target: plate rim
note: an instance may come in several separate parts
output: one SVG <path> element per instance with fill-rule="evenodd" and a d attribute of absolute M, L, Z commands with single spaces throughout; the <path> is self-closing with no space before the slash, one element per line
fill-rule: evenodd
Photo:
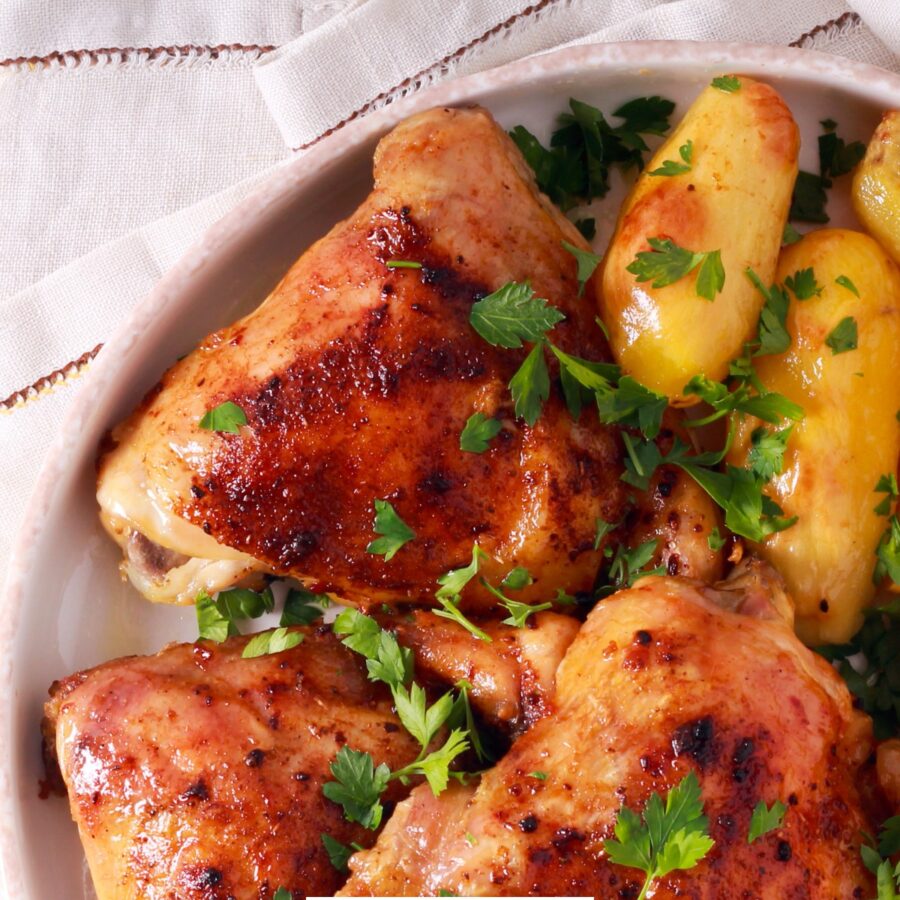
<path fill-rule="evenodd" d="M 657 40 L 582 44 L 555 49 L 492 69 L 437 83 L 417 93 L 382 106 L 363 117 L 346 123 L 300 154 L 280 164 L 226 214 L 205 230 L 113 331 L 94 361 L 67 411 L 40 468 L 9 558 L 5 587 L 0 600 L 0 683 L 8 689 L 0 692 L 0 875 L 9 895 L 25 898 L 26 862 L 32 837 L 19 831 L 21 808 L 16 797 L 15 756 L 12 752 L 16 703 L 14 659 L 29 572 L 35 569 L 34 556 L 43 521 L 54 500 L 71 448 L 81 443 L 81 424 L 94 404 L 108 391 L 129 351 L 139 344 L 143 329 L 157 316 L 175 308 L 194 275 L 207 259 L 221 251 L 246 228 L 254 210 L 260 212 L 283 197 L 320 177 L 328 166 L 413 113 L 434 106 L 455 105 L 480 92 L 519 87 L 544 79 L 591 71 L 603 75 L 620 70 L 638 75 L 665 67 L 681 71 L 721 67 L 740 73 L 745 66 L 759 76 L 803 81 L 823 76 L 830 86 L 891 105 L 900 105 L 900 76 L 888 70 L 824 52 L 782 46 L 735 42 Z"/>

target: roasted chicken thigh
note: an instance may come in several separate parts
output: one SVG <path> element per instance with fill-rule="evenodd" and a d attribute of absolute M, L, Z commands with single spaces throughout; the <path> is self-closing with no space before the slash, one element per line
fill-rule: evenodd
<path fill-rule="evenodd" d="M 604 848 L 622 805 L 640 812 L 652 791 L 664 795 L 689 772 L 697 773 L 714 846 L 705 859 L 689 871 L 674 871 L 654 883 L 652 897 L 739 898 L 843 898 L 872 896 L 875 888 L 858 852 L 862 831 L 870 830 L 854 782 L 868 751 L 867 718 L 853 711 L 847 689 L 832 668 L 798 641 L 783 613 L 791 611 L 776 576 L 741 566 L 735 580 L 715 590 L 685 579 L 650 577 L 597 604 L 557 671 L 555 711 L 532 726 L 478 785 L 458 786 L 437 798 L 419 787 L 399 806 L 373 848 L 350 858 L 352 876 L 342 895 L 472 895 L 637 896 L 644 878 L 639 871 L 612 863 Z M 782 825 L 751 844 L 747 839 L 752 810 L 760 801 L 788 807 Z"/>
<path fill-rule="evenodd" d="M 207 338 L 192 354 L 171 368 L 135 413 L 112 433 L 112 448 L 101 458 L 98 494 L 103 523 L 125 551 L 125 572 L 150 600 L 191 603 L 201 587 L 211 593 L 262 571 L 313 580 L 350 602 L 431 602 L 436 578 L 469 561 L 475 540 L 492 557 L 483 574 L 502 577 L 514 564 L 528 568 L 536 581 L 521 594 L 523 600 L 591 588 L 604 546 L 594 546 L 595 520 L 619 521 L 626 501 L 616 434 L 585 413 L 577 423 L 567 411 L 554 368 L 543 413 L 531 428 L 514 415 L 508 384 L 528 351 L 491 346 L 468 323 L 472 303 L 510 282 L 527 282 L 567 317 L 551 333 L 563 351 L 595 361 L 608 358 L 590 294 L 579 298 L 575 258 L 561 242 L 588 249 L 578 231 L 536 188 L 533 176 L 515 146 L 484 109 L 433 109 L 403 122 L 381 141 L 374 158 L 375 188 L 357 212 L 305 252 L 262 306 L 241 321 Z M 416 536 L 389 562 L 365 550 L 373 535 L 373 501 L 387 499 Z M 460 432 L 475 412 L 502 420 L 502 429 L 484 454 L 460 451 Z M 203 414 L 225 402 L 237 403 L 248 421 L 235 434 L 200 429 Z M 464 594 L 464 606 L 494 604 L 476 578 Z M 391 268 L 392 261 L 420 266 Z"/>

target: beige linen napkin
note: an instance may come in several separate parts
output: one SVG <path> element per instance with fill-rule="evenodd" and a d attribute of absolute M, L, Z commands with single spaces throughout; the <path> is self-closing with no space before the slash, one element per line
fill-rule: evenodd
<path fill-rule="evenodd" d="M 45 215 L 69 260 L 73 244 L 92 251 L 32 285 L 3 297 L 3 270 L 39 268 L 40 222 L 27 247 L 0 236 L 0 411 L 0 460 L 0 560 L 5 560 L 41 461 L 73 395 L 90 375 L 89 362 L 113 328 L 206 227 L 239 202 L 291 148 L 305 147 L 352 119 L 439 79 L 479 70 L 568 43 L 645 38 L 737 40 L 805 46 L 900 70 L 900 61 L 888 47 L 900 48 L 900 18 L 895 0 L 853 0 L 863 19 L 842 0 L 755 0 L 751 7 L 726 0 L 478 0 L 450 4 L 436 0 L 352 0 L 315 8 L 322 24 L 276 50 L 206 51 L 200 63 L 183 63 L 184 53 L 171 46 L 161 66 L 128 53 L 74 63 L 20 62 L 0 78 L 0 106 L 12 96 L 21 116 L 12 125 L 28 132 L 28 120 L 49 105 L 64 119 L 66 105 L 105 104 L 110 124 L 96 138 L 69 134 L 74 154 L 96 154 L 96 165 L 71 168 L 82 177 L 97 168 L 102 186 L 93 221 L 77 194 L 94 188 L 70 183 L 70 175 L 47 142 L 28 164 L 28 178 L 44 177 L 54 189 L 46 192 Z M 120 208 L 118 190 L 127 192 L 130 215 L 150 223 L 122 236 L 124 215 L 117 220 L 118 238 L 97 248 L 105 206 Z M 166 131 L 165 112 L 183 126 L 185 102 L 191 115 L 215 134 L 193 136 L 190 153 Z M 160 140 L 129 150 L 129 134 L 115 138 L 116 128 L 149 114 Z M 216 189 L 217 166 L 237 184 L 159 220 L 152 218 Z M 158 190 L 132 190 L 128 175 L 141 182 L 141 166 L 149 166 Z M 109 174 L 108 146 L 111 142 L 122 170 Z M 6 227 L 33 228 L 34 222 L 12 220 L 6 212 Z M 188 86 L 205 75 L 210 83 L 200 92 Z M 224 69 L 217 69 L 219 56 L 236 53 Z M 238 147 L 243 166 L 221 147 Z M 158 24 L 150 28 L 155 40 L 165 40 Z M 66 135 L 77 118 L 58 123 Z M 69 209 L 57 206 L 58 197 L 69 198 Z M 216 105 L 211 118 L 201 103 Z M 36 37 L 31 46 L 47 50 Z"/>

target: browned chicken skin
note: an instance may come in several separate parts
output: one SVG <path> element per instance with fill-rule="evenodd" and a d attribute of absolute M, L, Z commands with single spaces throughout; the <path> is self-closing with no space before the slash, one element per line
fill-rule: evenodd
<path fill-rule="evenodd" d="M 432 602 L 438 576 L 469 561 L 475 540 L 497 561 L 486 566 L 486 575 L 498 581 L 514 564 L 528 567 L 536 582 L 520 594 L 525 601 L 591 588 L 603 551 L 593 546 L 596 517 L 617 522 L 625 505 L 617 434 L 586 413 L 573 423 L 555 376 L 549 400 L 533 428 L 514 418 L 508 383 L 528 351 L 492 347 L 468 324 L 472 302 L 511 281 L 530 281 L 534 291 L 568 316 L 552 333 L 553 340 L 568 353 L 594 360 L 609 359 L 590 293 L 579 299 L 575 259 L 561 241 L 588 248 L 576 229 L 538 191 L 522 156 L 488 113 L 480 109 L 436 109 L 408 119 L 381 141 L 375 156 L 375 188 L 357 212 L 305 252 L 265 303 L 251 315 L 206 339 L 197 350 L 172 368 L 136 413 L 112 434 L 117 446 L 101 459 L 98 493 L 105 525 L 125 549 L 132 580 L 152 599 L 191 603 L 201 586 L 211 592 L 259 570 L 311 579 L 352 602 Z M 373 500 L 387 498 L 416 535 L 389 563 L 365 550 L 373 535 Z M 458 437 L 475 411 L 502 419 L 503 429 L 484 454 L 461 452 Z M 197 427 L 204 412 L 227 400 L 239 404 L 249 421 L 239 434 L 212 433 Z M 135 531 L 176 555 L 133 553 L 128 544 Z M 473 579 L 463 599 L 470 605 L 493 605 L 493 598 Z M 390 269 L 391 259 L 422 263 L 422 269 Z"/>
<path fill-rule="evenodd" d="M 664 794 L 690 771 L 698 773 L 714 846 L 708 857 L 688 872 L 673 872 L 654 885 L 653 897 L 740 898 L 748 895 L 770 898 L 846 898 L 871 895 L 875 889 L 859 855 L 860 830 L 871 830 L 855 787 L 856 773 L 869 752 L 865 718 L 853 712 L 847 690 L 830 666 L 798 642 L 781 613 L 785 597 L 763 598 L 781 590 L 776 579 L 761 580 L 742 566 L 738 583 L 717 591 L 683 579 L 650 577 L 600 603 L 589 617 L 557 672 L 556 712 L 533 725 L 477 786 L 460 786 L 436 799 L 419 787 L 399 807 L 372 850 L 355 854 L 343 895 L 436 895 L 442 890 L 461 895 L 635 896 L 644 878 L 637 871 L 611 864 L 603 849 L 621 804 L 640 811 L 653 791 Z M 751 813 L 758 801 L 786 803 L 788 809 L 782 827 L 751 844 L 746 840 Z"/>
<path fill-rule="evenodd" d="M 324 831 L 343 843 L 370 843 L 374 833 L 344 820 L 340 807 L 324 798 L 321 785 L 330 779 L 329 764 L 345 743 L 398 767 L 414 759 L 419 746 L 399 724 L 385 686 L 368 681 L 359 657 L 342 647 L 329 631 L 306 630 L 306 640 L 295 649 L 254 659 L 240 658 L 246 638 L 233 638 L 222 644 L 173 645 L 154 656 L 116 660 L 56 683 L 46 708 L 45 735 L 55 750 L 100 900 L 257 900 L 271 897 L 279 886 L 293 891 L 295 897 L 332 894 L 344 879 L 328 860 L 320 835 Z M 406 792 L 395 782 L 389 799 L 398 800 Z"/>

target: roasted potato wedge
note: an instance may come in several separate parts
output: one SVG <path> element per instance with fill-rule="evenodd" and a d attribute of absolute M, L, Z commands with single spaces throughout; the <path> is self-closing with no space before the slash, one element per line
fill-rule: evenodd
<path fill-rule="evenodd" d="M 783 470 L 774 477 L 767 490 L 788 515 L 800 517 L 791 528 L 768 537 L 757 550 L 781 572 L 796 603 L 798 633 L 808 644 L 837 643 L 848 640 L 861 623 L 861 612 L 876 592 L 872 579 L 876 548 L 887 521 L 873 510 L 882 497 L 873 491 L 879 476 L 896 470 L 900 448 L 900 376 L 900 271 L 874 240 L 858 232 L 829 229 L 813 232 L 782 253 L 775 279 L 780 283 L 801 270 L 811 268 L 821 293 L 803 301 L 792 295 L 786 323 L 793 342 L 784 355 L 759 357 L 755 368 L 767 389 L 781 393 L 805 408 L 805 419 L 794 426 L 786 447 Z M 848 316 L 856 320 L 857 348 L 837 353 L 827 342 L 835 327 Z M 728 461 L 737 465 L 745 464 L 758 420 L 748 418 L 740 427 Z"/>
<path fill-rule="evenodd" d="M 707 86 L 649 164 L 624 203 L 597 285 L 601 316 L 609 330 L 613 352 L 623 369 L 647 386 L 669 396 L 675 405 L 687 405 L 697 400 L 682 394 L 684 386 L 696 373 L 720 380 L 756 327 L 763 299 L 743 273 L 749 266 L 768 284 L 773 276 L 797 170 L 798 129 L 785 103 L 773 88 L 742 76 L 738 90 L 730 92 Z M 696 252 L 720 250 L 725 276 L 724 288 L 711 303 L 697 295 L 697 269 L 666 287 L 655 288 L 627 270 L 638 252 L 649 250 L 648 238 L 670 238 L 677 246 Z M 685 155 L 690 158 L 690 171 L 670 176 L 651 174 L 668 160 L 682 166 Z"/>
<path fill-rule="evenodd" d="M 852 196 L 857 215 L 867 229 L 893 257 L 895 261 L 900 262 L 900 109 L 886 112 L 870 142 L 865 156 L 854 174 Z"/>

